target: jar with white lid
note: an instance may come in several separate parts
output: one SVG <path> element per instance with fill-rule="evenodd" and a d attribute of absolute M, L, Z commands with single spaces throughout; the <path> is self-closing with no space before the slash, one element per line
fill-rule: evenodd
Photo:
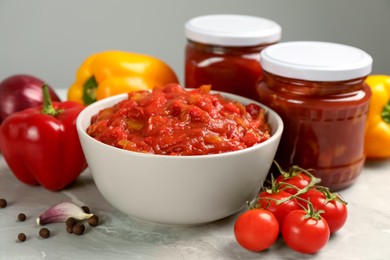
<path fill-rule="evenodd" d="M 223 14 L 219 15 L 211 15 L 196 17 L 188 21 L 185 25 L 185 31 L 187 42 L 185 53 L 185 87 L 190 88 L 196 88 L 203 84 L 211 85 L 212 89 L 232 93 L 253 99 L 257 99 L 255 87 L 258 79 L 262 74 L 261 68 L 259 63 L 260 53 L 263 48 L 279 41 L 281 37 L 281 27 L 276 23 L 270 20 L 258 17 L 242 15 L 234 15 Z"/>
<path fill-rule="evenodd" d="M 364 82 L 367 75 L 371 72 L 372 64 L 372 57 L 360 49 L 345 45 L 325 42 L 285 42 L 268 47 L 262 51 L 260 61 L 264 74 L 257 84 L 257 91 L 260 102 L 275 110 L 282 117 L 285 127 L 275 160 L 285 168 L 295 165 L 308 169 L 315 169 L 314 174 L 321 178 L 321 184 L 336 190 L 348 187 L 357 179 L 365 161 L 364 148 L 364 133 L 371 93 L 370 89 Z"/>

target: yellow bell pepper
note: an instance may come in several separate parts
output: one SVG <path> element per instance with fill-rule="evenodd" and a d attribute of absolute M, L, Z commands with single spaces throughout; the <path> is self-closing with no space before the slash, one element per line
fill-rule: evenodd
<path fill-rule="evenodd" d="M 367 158 L 379 159 L 390 158 L 390 76 L 386 75 L 371 75 L 367 77 L 366 82 L 370 87 L 372 91 L 371 101 L 369 111 L 365 136 L 365 151 Z"/>
<path fill-rule="evenodd" d="M 107 97 L 123 93 L 139 90 L 148 90 L 161 85 L 165 85 L 169 83 L 178 83 L 178 78 L 172 69 L 162 61 L 154 57 L 142 54 L 119 51 L 105 51 L 89 56 L 82 64 L 78 70 L 76 76 L 76 80 L 73 85 L 69 88 L 67 96 L 68 100 L 75 101 L 87 105 Z"/>

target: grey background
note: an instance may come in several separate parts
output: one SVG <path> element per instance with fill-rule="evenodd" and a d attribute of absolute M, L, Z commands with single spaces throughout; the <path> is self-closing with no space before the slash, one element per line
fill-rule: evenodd
<path fill-rule="evenodd" d="M 390 74 L 390 0 L 275 0 L 271 1 L 261 0 L 198 0 L 194 1 L 180 0 L 138 0 L 68 0 L 64 1 L 54 0 L 0 0 L 0 80 L 13 74 L 24 73 L 38 76 L 56 88 L 67 88 L 72 84 L 77 69 L 85 58 L 93 53 L 110 49 L 117 49 L 148 54 L 162 59 L 174 69 L 182 83 L 184 76 L 184 49 L 186 41 L 184 34 L 184 23 L 192 17 L 209 14 L 235 13 L 264 17 L 275 21 L 282 26 L 282 41 L 305 40 L 315 40 L 342 43 L 361 48 L 371 55 L 374 60 L 373 73 L 381 73 Z"/>

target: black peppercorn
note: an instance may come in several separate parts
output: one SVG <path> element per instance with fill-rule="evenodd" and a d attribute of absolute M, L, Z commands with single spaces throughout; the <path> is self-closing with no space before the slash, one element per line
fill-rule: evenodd
<path fill-rule="evenodd" d="M 19 233 L 18 235 L 18 239 L 20 242 L 24 242 L 26 239 L 26 235 L 23 233 Z"/>
<path fill-rule="evenodd" d="M 7 205 L 7 201 L 5 199 L 1 198 L 0 201 L 0 208 L 5 208 Z"/>
<path fill-rule="evenodd" d="M 69 233 L 73 233 L 73 226 L 67 225 L 66 227 L 66 231 Z"/>
<path fill-rule="evenodd" d="M 72 231 L 73 231 L 74 234 L 78 235 L 82 235 L 84 233 L 85 229 L 85 228 L 84 224 L 80 223 L 76 223 L 73 227 Z"/>
<path fill-rule="evenodd" d="M 18 217 L 17 217 L 19 221 L 23 222 L 24 221 L 26 220 L 26 215 L 23 213 L 18 214 Z"/>
<path fill-rule="evenodd" d="M 90 213 L 90 209 L 86 206 L 83 206 L 81 207 L 84 212 L 88 214 Z"/>
<path fill-rule="evenodd" d="M 99 219 L 97 215 L 94 215 L 88 219 L 88 223 L 89 225 L 94 227 L 98 225 L 99 223 Z"/>
<path fill-rule="evenodd" d="M 41 228 L 39 232 L 39 235 L 43 238 L 49 238 L 50 236 L 50 230 L 46 228 Z"/>
<path fill-rule="evenodd" d="M 75 218 L 71 217 L 69 217 L 66 221 L 66 226 L 68 226 L 73 227 L 77 221 L 76 220 Z"/>

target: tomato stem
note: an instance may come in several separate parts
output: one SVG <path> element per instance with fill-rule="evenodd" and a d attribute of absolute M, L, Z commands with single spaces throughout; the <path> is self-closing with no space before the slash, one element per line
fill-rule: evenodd
<path fill-rule="evenodd" d="M 322 210 L 315 211 L 314 208 L 313 204 L 309 201 L 306 202 L 308 202 L 307 205 L 308 205 L 307 209 L 303 207 L 306 212 L 305 219 L 311 218 L 319 220 L 321 219 L 320 213 L 321 214 L 325 212 Z"/>
<path fill-rule="evenodd" d="M 274 163 L 278 169 L 278 170 L 285 180 L 286 179 L 290 179 L 296 176 L 299 176 L 299 173 L 303 172 L 311 178 L 316 178 L 309 172 L 313 170 L 311 169 L 304 169 L 298 166 L 294 165 L 290 167 L 288 172 L 283 169 L 275 160 Z"/>
<path fill-rule="evenodd" d="M 326 199 L 325 205 L 328 201 L 336 200 L 344 204 L 348 203 L 340 197 L 339 193 L 332 193 L 328 187 L 320 186 L 316 185 L 322 180 L 316 177 L 311 173 L 307 170 L 297 166 L 291 166 L 288 172 L 284 171 L 275 161 L 275 163 L 281 174 L 287 179 L 296 176 L 300 173 L 305 174 L 310 177 L 310 181 L 308 185 L 303 188 L 299 188 L 291 183 L 285 182 L 277 182 L 271 174 L 271 188 L 262 188 L 268 193 L 275 193 L 285 189 L 286 187 L 293 188 L 298 192 L 282 199 L 278 199 L 272 198 L 267 197 L 268 203 L 274 201 L 276 205 L 279 205 L 293 199 L 297 199 L 299 205 L 306 213 L 304 218 L 306 219 L 313 218 L 311 219 L 321 220 L 321 216 L 324 212 L 324 210 L 315 210 L 313 204 L 310 200 L 310 197 L 308 200 L 300 197 L 300 195 L 304 194 L 314 187 L 318 190 L 323 193 Z M 260 208 L 260 197 L 258 194 L 251 202 L 247 202 L 249 209 L 255 209 Z M 298 201 L 305 202 L 306 206 L 307 207 Z M 281 185 L 284 188 L 279 189 Z"/>
<path fill-rule="evenodd" d="M 292 166 L 290 171 L 297 171 L 302 172 L 310 177 L 310 181 L 308 185 L 305 187 L 301 189 L 291 184 L 286 183 L 284 182 L 280 182 L 280 184 L 293 186 L 297 191 L 296 193 L 277 202 L 277 205 L 285 202 L 291 199 L 296 198 L 300 195 L 306 193 L 309 189 L 313 187 L 321 181 L 321 179 L 315 177 L 308 171 L 304 169 L 297 166 Z"/>
<path fill-rule="evenodd" d="M 288 176 L 293 176 L 297 175 L 298 172 L 302 172 L 310 177 L 310 181 L 308 185 L 304 188 L 300 189 L 294 185 L 284 182 L 278 182 L 277 184 L 272 174 L 271 177 L 271 188 L 266 190 L 267 193 L 275 193 L 279 191 L 279 188 L 282 184 L 286 187 L 291 187 L 297 190 L 298 191 L 294 194 L 288 197 L 279 200 L 273 199 L 276 203 L 276 205 L 279 205 L 288 201 L 295 198 L 299 198 L 299 195 L 306 193 L 307 191 L 318 184 L 321 180 L 321 179 L 314 176 L 307 170 L 297 166 L 292 166 L 289 170 L 289 172 L 284 171 L 276 161 L 274 161 L 277 167 L 281 174 L 284 174 Z M 259 200 L 259 196 L 256 196 L 252 201 L 248 203 L 249 208 L 254 209 L 252 208 L 256 208 Z M 312 204 L 311 203 L 305 200 L 308 204 Z"/>
<path fill-rule="evenodd" d="M 316 186 L 316 189 L 323 193 L 326 199 L 326 202 L 324 203 L 335 200 L 345 205 L 347 205 L 347 202 L 342 198 L 340 194 L 333 192 L 332 193 L 328 187 L 320 186 Z"/>
<path fill-rule="evenodd" d="M 271 173 L 271 187 L 270 189 L 266 189 L 266 192 L 270 194 L 278 192 L 280 186 L 276 181 L 273 175 Z"/>

